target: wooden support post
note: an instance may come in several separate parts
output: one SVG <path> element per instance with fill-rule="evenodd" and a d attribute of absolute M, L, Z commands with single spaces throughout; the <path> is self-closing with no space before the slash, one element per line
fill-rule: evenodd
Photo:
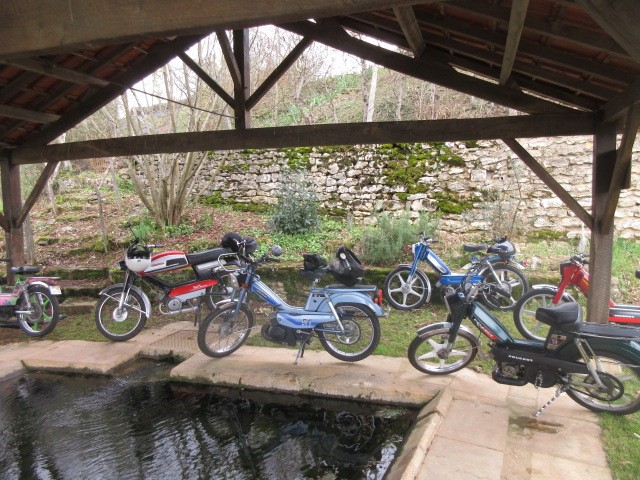
<path fill-rule="evenodd" d="M 20 173 L 20 169 L 19 165 L 13 165 L 8 157 L 0 158 L 0 164 L 2 187 L 2 195 L 4 214 L 6 221 L 4 225 L 6 242 L 6 256 L 12 260 L 7 266 L 7 279 L 8 283 L 14 283 L 14 275 L 9 272 L 9 266 L 23 266 L 25 259 L 23 230 L 18 221 L 22 205 L 21 204 Z"/>
<path fill-rule="evenodd" d="M 249 29 L 242 30 L 233 30 L 233 51 L 236 64 L 239 70 L 240 77 L 240 81 L 234 88 L 235 105 L 236 129 L 244 130 L 251 127 L 250 112 L 247 105 L 247 99 L 249 98 L 250 78 L 249 34 Z"/>
<path fill-rule="evenodd" d="M 609 302 L 610 298 L 612 266 L 614 221 L 604 222 L 607 228 L 603 228 L 603 219 L 606 214 L 606 204 L 616 160 L 616 126 L 614 122 L 609 123 L 599 123 L 596 127 L 596 132 L 594 136 L 592 180 L 592 215 L 594 219 L 594 227 L 591 233 L 590 262 L 590 286 L 587 304 L 587 321 L 599 323 L 606 323 L 608 319 Z"/>

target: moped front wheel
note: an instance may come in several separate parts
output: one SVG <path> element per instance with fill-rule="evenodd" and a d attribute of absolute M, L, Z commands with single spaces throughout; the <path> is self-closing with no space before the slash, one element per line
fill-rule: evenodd
<path fill-rule="evenodd" d="M 27 313 L 18 314 L 18 321 L 20 329 L 28 336 L 37 337 L 42 337 L 53 331 L 59 320 L 59 305 L 57 299 L 51 294 L 47 288 L 40 286 L 30 286 L 25 293 L 29 298 L 30 310 L 25 299 L 21 298 L 18 306 L 18 310 L 25 311 L 29 310 L 32 313 Z"/>
<path fill-rule="evenodd" d="M 409 310 L 416 309 L 421 307 L 430 300 L 431 292 L 431 285 L 427 275 L 418 269 L 411 276 L 411 267 L 407 266 L 400 266 L 388 274 L 385 279 L 383 286 L 383 290 L 386 298 L 391 306 L 400 310 Z"/>
<path fill-rule="evenodd" d="M 109 291 L 109 293 L 102 295 L 96 306 L 95 313 L 95 319 L 96 325 L 101 334 L 110 340 L 115 341 L 126 341 L 136 336 L 143 328 L 147 319 L 144 300 L 137 292 L 130 290 L 124 299 L 122 308 L 118 307 L 124 289 L 120 287 Z"/>
<path fill-rule="evenodd" d="M 568 375 L 567 393 L 574 401 L 588 409 L 597 412 L 606 412 L 616 415 L 626 415 L 640 411 L 640 366 L 622 354 L 602 350 L 594 347 L 590 353 L 589 363 L 594 366 L 602 385 L 598 386 L 594 377 L 590 374 L 572 374 Z M 583 357 L 579 356 L 576 361 L 584 362 Z"/>
<path fill-rule="evenodd" d="M 236 315 L 237 303 L 231 303 L 218 308 L 209 314 L 202 323 L 199 328 L 198 335 L 198 345 L 200 349 L 205 355 L 216 358 L 220 358 L 229 355 L 238 349 L 247 339 L 254 324 L 254 317 L 250 308 L 245 304 L 240 305 Z"/>
<path fill-rule="evenodd" d="M 353 362 L 361 360 L 372 354 L 378 345 L 380 338 L 380 325 L 376 314 L 364 305 L 353 303 L 342 303 L 335 306 L 340 322 L 335 321 L 319 324 L 316 328 L 316 332 L 323 347 L 329 354 L 342 361 Z"/>
<path fill-rule="evenodd" d="M 557 293 L 557 288 L 545 287 L 543 288 L 534 288 L 524 294 L 518 301 L 514 307 L 513 312 L 514 322 L 518 330 L 523 337 L 530 340 L 545 341 L 550 327 L 536 319 L 535 316 L 537 309 L 541 307 L 554 307 L 562 303 L 568 302 L 573 300 L 568 295 L 564 294 L 558 304 L 553 304 L 553 299 Z"/>
<path fill-rule="evenodd" d="M 461 370 L 472 362 L 476 356 L 478 351 L 477 340 L 470 334 L 460 329 L 450 350 L 446 349 L 450 333 L 448 328 L 441 328 L 429 332 L 423 337 L 417 336 L 411 343 L 408 349 L 408 358 L 413 367 L 422 372 L 433 375 L 446 375 Z"/>

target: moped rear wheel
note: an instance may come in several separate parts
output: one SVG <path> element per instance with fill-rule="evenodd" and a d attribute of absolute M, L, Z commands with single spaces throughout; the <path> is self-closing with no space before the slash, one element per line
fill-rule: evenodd
<path fill-rule="evenodd" d="M 483 283 L 492 284 L 500 290 L 501 294 L 497 293 L 483 294 L 483 302 L 490 308 L 500 310 L 512 310 L 517 302 L 529 289 L 529 284 L 527 279 L 519 268 L 508 264 L 492 264 L 493 271 L 495 272 L 495 278 L 492 272 L 488 268 L 482 271 Z"/>
<path fill-rule="evenodd" d="M 241 304 L 236 316 L 235 312 L 237 305 L 236 303 L 231 303 L 218 308 L 209 314 L 201 324 L 198 333 L 198 345 L 200 349 L 205 355 L 216 358 L 223 357 L 229 355 L 235 351 L 245 342 L 249 335 L 254 324 L 254 317 L 250 308 L 245 304 Z"/>
<path fill-rule="evenodd" d="M 383 289 L 386 298 L 392 307 L 401 310 L 409 310 L 416 309 L 421 307 L 430 300 L 431 292 L 431 285 L 427 275 L 417 268 L 415 272 L 411 277 L 409 266 L 400 266 L 387 275 L 384 282 Z"/>
<path fill-rule="evenodd" d="M 513 312 L 514 323 L 523 337 L 530 340 L 545 341 L 550 327 L 536 319 L 535 316 L 537 309 L 541 307 L 554 307 L 562 303 L 572 301 L 571 297 L 565 294 L 557 305 L 553 303 L 553 299 L 557 292 L 557 288 L 545 287 L 543 288 L 534 288 L 525 293 L 518 301 L 514 307 Z"/>
<path fill-rule="evenodd" d="M 376 314 L 364 305 L 353 303 L 342 303 L 335 306 L 344 331 L 340 329 L 338 322 L 330 322 L 319 324 L 316 328 L 316 332 L 323 347 L 329 354 L 343 361 L 353 362 L 361 360 L 372 354 L 378 345 L 380 338 L 380 325 Z"/>
<path fill-rule="evenodd" d="M 570 374 L 567 394 L 575 401 L 586 408 L 596 412 L 606 412 L 616 415 L 626 415 L 640 411 L 640 366 L 622 354 L 601 350 L 593 347 L 594 356 L 588 362 L 595 366 L 596 370 L 605 374 L 599 376 L 605 388 L 597 386 L 595 380 L 591 374 Z M 580 355 L 576 360 L 582 362 L 584 361 Z"/>
<path fill-rule="evenodd" d="M 478 351 L 477 340 L 470 334 L 463 330 L 459 330 L 451 350 L 447 352 L 446 348 L 449 337 L 449 328 L 441 328 L 429 332 L 423 337 L 417 336 L 411 343 L 408 349 L 408 358 L 413 367 L 422 372 L 434 375 L 446 375 L 461 370 L 472 362 L 476 356 Z"/>
<path fill-rule="evenodd" d="M 31 286 L 27 288 L 26 294 L 29 296 L 29 301 L 31 305 L 31 314 L 18 314 L 18 322 L 21 329 L 26 335 L 34 337 L 42 337 L 53 331 L 59 320 L 59 305 L 57 299 L 50 293 L 48 289 L 42 286 Z M 28 308 L 23 298 L 20 298 L 19 310 L 27 310 Z"/>
<path fill-rule="evenodd" d="M 123 288 L 119 287 L 109 291 L 109 295 L 102 295 L 96 306 L 95 315 L 95 319 L 96 325 L 101 334 L 113 341 L 126 341 L 136 336 L 143 328 L 146 322 L 147 318 L 144 301 L 140 295 L 133 290 L 130 290 L 124 301 L 122 308 L 119 308 L 119 302 L 123 292 Z"/>

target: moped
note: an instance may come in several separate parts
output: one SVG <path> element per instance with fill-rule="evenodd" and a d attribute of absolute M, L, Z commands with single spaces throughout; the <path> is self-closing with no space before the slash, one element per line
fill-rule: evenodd
<path fill-rule="evenodd" d="M 17 267 L 11 267 L 10 271 L 16 275 L 16 282 L 9 292 L 0 292 L 0 320 L 7 321 L 13 318 L 17 318 L 19 327 L 26 335 L 34 337 L 41 337 L 53 331 L 60 318 L 59 302 L 56 297 L 61 295 L 61 289 L 58 283 L 58 277 L 30 277 L 23 279 L 22 275 L 33 275 L 40 271 L 40 267 L 30 266 L 21 266 Z M 4 262 L 10 262 L 9 258 L 0 260 Z"/>
<path fill-rule="evenodd" d="M 152 254 L 153 249 L 162 248 L 163 245 L 145 244 L 134 234 L 134 239 L 127 250 L 125 258 L 117 264 L 124 273 L 124 281 L 110 286 L 101 291 L 95 310 L 95 320 L 98 330 L 107 338 L 113 341 L 124 341 L 135 337 L 142 329 L 151 313 L 151 303 L 149 297 L 137 283 L 145 283 L 158 292 L 159 305 L 157 310 L 164 315 L 173 315 L 195 311 L 195 324 L 200 320 L 202 302 L 206 304 L 211 310 L 215 309 L 217 302 L 229 295 L 234 286 L 233 267 L 239 265 L 237 253 L 226 247 L 213 248 L 202 252 L 187 254 L 181 251 L 173 250 Z M 192 268 L 192 274 L 185 280 L 174 281 L 173 273 Z M 252 248 L 249 242 L 246 248 Z"/>
<path fill-rule="evenodd" d="M 580 316 L 581 309 L 577 303 L 567 303 L 554 308 L 538 308 L 536 318 L 551 328 L 544 342 L 514 339 L 500 321 L 475 300 L 482 290 L 494 288 L 486 284 L 470 284 L 466 281 L 454 292 L 445 296 L 445 303 L 449 312 L 447 321 L 428 325 L 419 329 L 408 350 L 408 358 L 415 368 L 427 374 L 442 375 L 453 373 L 467 366 L 477 355 L 481 342 L 472 329 L 461 323 L 467 318 L 489 341 L 489 355 L 495 362 L 491 377 L 498 383 L 519 387 L 531 383 L 537 388 L 558 387 L 553 397 L 535 413 L 536 417 L 565 391 L 577 403 L 593 411 L 624 415 L 640 411 L 640 330 L 632 327 L 582 323 Z"/>
<path fill-rule="evenodd" d="M 583 254 L 576 254 L 567 261 L 560 263 L 560 270 L 561 280 L 557 286 L 549 285 L 535 285 L 519 299 L 513 310 L 514 322 L 520 332 L 526 339 L 544 341 L 548 332 L 549 326 L 535 319 L 535 313 L 538 307 L 553 307 L 566 302 L 575 302 L 576 300 L 566 291 L 568 287 L 574 287 L 584 295 L 588 296 L 590 279 L 589 275 L 584 266 L 588 264 L 588 256 Z M 626 324 L 640 326 L 640 306 L 635 305 L 617 304 L 610 300 L 608 321 L 613 323 Z M 640 279 L 640 270 L 636 272 L 636 277 Z"/>
<path fill-rule="evenodd" d="M 383 291 L 390 305 L 399 310 L 410 310 L 419 308 L 431 300 L 432 288 L 429 278 L 419 267 L 419 262 L 425 262 L 440 276 L 435 286 L 445 295 L 451 292 L 460 285 L 466 273 L 453 273 L 443 260 L 431 249 L 431 245 L 438 242 L 432 238 L 427 237 L 421 232 L 417 243 L 412 245 L 413 260 L 412 264 L 401 264 L 386 276 Z M 484 292 L 483 302 L 492 309 L 509 310 L 530 286 L 522 270 L 522 266 L 513 260 L 516 252 L 515 247 L 504 237 L 498 237 L 491 246 L 484 244 L 464 244 L 463 251 L 474 254 L 486 250 L 487 254 L 480 258 L 472 257 L 472 262 L 465 267 L 467 272 L 472 266 L 481 265 L 481 269 L 476 269 L 477 273 L 468 280 L 472 283 L 488 282 L 497 283 L 506 295 L 497 295 Z"/>
<path fill-rule="evenodd" d="M 332 356 L 344 361 L 353 362 L 361 360 L 372 354 L 380 341 L 380 328 L 378 316 L 386 316 L 380 306 L 381 294 L 374 285 L 353 285 L 363 271 L 351 251 L 342 246 L 338 253 L 339 260 L 327 266 L 301 272 L 305 278 L 313 281 L 305 306 L 299 307 L 289 305 L 260 279 L 256 272 L 259 267 L 267 263 L 276 261 L 283 251 L 277 245 L 257 259 L 245 256 L 246 267 L 239 277 L 240 289 L 232 299 L 220 303 L 218 308 L 206 317 L 199 328 L 198 343 L 200 350 L 208 356 L 216 358 L 227 356 L 237 350 L 247 339 L 255 323 L 254 316 L 246 301 L 248 294 L 253 293 L 261 300 L 268 303 L 275 310 L 261 329 L 261 334 L 267 340 L 291 346 L 299 345 L 294 364 L 304 355 L 305 348 L 310 342 L 313 335 L 317 335 L 321 345 Z M 318 287 L 317 283 L 322 276 L 330 271 L 341 284 Z"/>

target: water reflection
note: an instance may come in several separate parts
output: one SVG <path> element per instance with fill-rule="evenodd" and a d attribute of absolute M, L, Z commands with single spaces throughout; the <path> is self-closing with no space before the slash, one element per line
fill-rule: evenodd
<path fill-rule="evenodd" d="M 0 446 L 0 476 L 4 479 L 38 478 L 43 479 L 111 478 L 126 479 L 150 478 L 157 479 L 332 479 L 381 478 L 393 459 L 397 447 L 414 418 L 407 412 L 389 418 L 367 414 L 256 402 L 246 398 L 228 398 L 203 392 L 185 390 L 162 379 L 148 378 L 143 370 L 120 379 L 34 374 L 0 384 L 0 430 L 4 434 Z"/>

